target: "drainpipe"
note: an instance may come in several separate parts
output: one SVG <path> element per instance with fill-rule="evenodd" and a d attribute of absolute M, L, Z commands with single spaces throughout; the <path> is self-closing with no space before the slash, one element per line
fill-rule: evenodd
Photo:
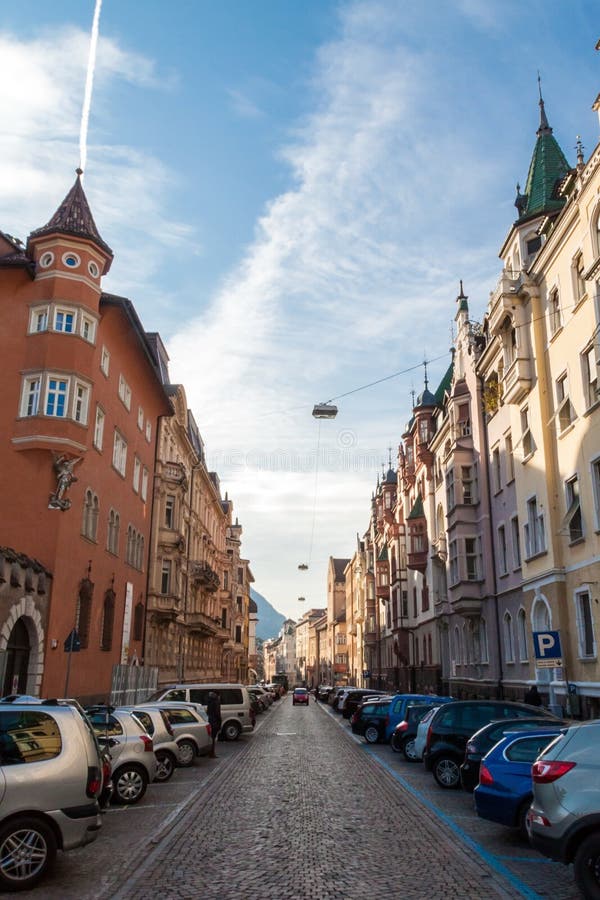
<path fill-rule="evenodd" d="M 161 432 L 161 424 L 163 419 L 168 417 L 164 415 L 157 416 L 157 422 L 155 435 L 154 458 L 154 469 L 152 481 L 152 496 L 150 506 L 150 521 L 151 525 L 150 538 L 146 563 L 147 567 L 146 588 L 146 595 L 144 607 L 144 616 L 142 642 L 142 661 L 145 666 L 147 625 L 148 611 L 148 598 L 150 583 L 150 562 L 154 556 L 152 548 L 153 538 L 156 525 L 154 516 L 155 514 L 155 491 L 156 471 L 158 459 L 159 439 Z"/>
<path fill-rule="evenodd" d="M 493 523 L 491 499 L 491 486 L 489 456 L 489 447 L 485 408 L 483 400 L 484 394 L 484 379 L 482 375 L 477 375 L 480 391 L 480 407 L 482 414 L 483 426 L 482 430 L 486 477 L 487 497 L 487 508 L 490 536 L 490 546 L 492 571 L 493 575 L 494 606 L 496 629 L 496 642 L 498 665 L 498 688 L 499 700 L 504 698 L 502 651 L 500 635 L 500 623 L 498 599 L 497 571 L 496 567 L 495 536 L 493 530 Z"/>

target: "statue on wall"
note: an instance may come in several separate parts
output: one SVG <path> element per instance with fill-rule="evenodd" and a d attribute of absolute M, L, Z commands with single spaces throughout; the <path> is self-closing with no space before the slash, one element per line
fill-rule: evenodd
<path fill-rule="evenodd" d="M 56 473 L 57 481 L 56 490 L 50 495 L 48 509 L 58 509 L 65 511 L 69 509 L 72 502 L 64 497 L 72 484 L 78 480 L 73 471 L 76 465 L 81 461 L 81 457 L 73 457 L 69 458 L 65 453 L 55 458 L 54 463 L 54 469 Z"/>

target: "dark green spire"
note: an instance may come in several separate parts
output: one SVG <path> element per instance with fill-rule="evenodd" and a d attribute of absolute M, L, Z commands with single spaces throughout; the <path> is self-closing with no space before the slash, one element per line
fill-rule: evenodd
<path fill-rule="evenodd" d="M 517 184 L 517 197 L 515 203 L 519 213 L 518 222 L 544 214 L 552 214 L 561 210 L 566 200 L 558 196 L 557 189 L 564 177 L 571 169 L 561 149 L 553 135 L 546 116 L 545 108 L 540 87 L 540 123 L 537 133 L 537 138 L 530 165 L 524 194 L 520 194 L 520 189 Z"/>

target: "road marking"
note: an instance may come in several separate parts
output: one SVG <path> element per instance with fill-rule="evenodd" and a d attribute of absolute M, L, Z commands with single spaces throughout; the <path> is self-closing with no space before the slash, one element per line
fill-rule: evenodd
<path fill-rule="evenodd" d="M 279 736 L 294 736 L 298 733 L 294 732 L 276 732 L 276 735 Z"/>

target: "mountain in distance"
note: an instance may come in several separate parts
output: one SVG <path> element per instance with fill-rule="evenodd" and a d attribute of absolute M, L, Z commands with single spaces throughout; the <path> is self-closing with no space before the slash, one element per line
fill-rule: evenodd
<path fill-rule="evenodd" d="M 264 640 L 276 637 L 286 617 L 274 608 L 263 595 L 251 587 L 250 591 L 250 595 L 257 605 L 258 611 L 258 622 L 256 628 L 256 636 Z"/>

